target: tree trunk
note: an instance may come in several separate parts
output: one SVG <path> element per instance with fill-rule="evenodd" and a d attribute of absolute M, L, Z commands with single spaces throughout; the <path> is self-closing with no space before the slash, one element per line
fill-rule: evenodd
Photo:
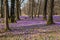
<path fill-rule="evenodd" d="M 11 16 L 10 14 L 11 21 L 12 23 L 16 22 L 15 19 L 15 13 L 14 9 L 15 5 L 15 0 L 11 0 Z"/>
<path fill-rule="evenodd" d="M 20 20 L 19 16 L 20 8 L 20 1 L 18 0 L 16 0 L 16 20 Z"/>
<path fill-rule="evenodd" d="M 31 5 L 31 16 L 33 20 L 33 10 L 34 4 L 34 0 L 32 0 Z"/>
<path fill-rule="evenodd" d="M 53 20 L 53 14 L 54 4 L 54 0 L 50 0 L 51 2 L 50 7 L 51 9 L 49 14 L 48 15 L 48 19 L 47 24 L 53 24 L 54 23 Z"/>
<path fill-rule="evenodd" d="M 48 0 L 44 0 L 45 4 L 44 2 L 44 7 L 43 18 L 44 20 L 48 19 L 46 18 L 47 12 L 47 4 Z"/>
<path fill-rule="evenodd" d="M 7 13 L 8 17 L 9 18 L 10 18 L 9 13 L 9 4 L 6 5 L 7 7 L 8 12 L 7 10 L 8 15 Z M 7 2 L 8 4 L 8 1 Z"/>
<path fill-rule="evenodd" d="M 8 22 L 8 5 L 7 7 L 8 3 L 8 0 L 5 0 L 3 1 L 4 7 L 5 18 L 4 22 L 5 20 L 5 28 L 6 32 L 8 30 L 10 30 Z"/>
<path fill-rule="evenodd" d="M 34 18 L 36 18 L 37 10 L 37 6 L 35 2 L 35 0 L 33 0 L 33 12 Z"/>
<path fill-rule="evenodd" d="M 29 7 L 28 14 L 31 19 L 31 0 L 29 0 Z"/>
<path fill-rule="evenodd" d="M 1 18 L 5 17 L 4 16 L 3 11 L 3 0 L 1 0 Z"/>
<path fill-rule="evenodd" d="M 20 1 L 20 9 L 19 7 L 20 11 L 20 14 L 19 14 L 21 17 L 21 3 L 22 5 L 21 0 Z"/>
<path fill-rule="evenodd" d="M 38 11 L 38 19 L 40 14 L 40 9 L 42 0 L 37 1 L 39 2 Z"/>

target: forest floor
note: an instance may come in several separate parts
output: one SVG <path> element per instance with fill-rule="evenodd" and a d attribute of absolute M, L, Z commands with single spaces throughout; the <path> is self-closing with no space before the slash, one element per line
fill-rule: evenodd
<path fill-rule="evenodd" d="M 33 20 L 28 17 L 24 16 L 19 17 L 22 19 L 16 22 L 18 23 L 9 23 L 9 27 L 13 30 L 12 31 L 8 31 L 3 33 L 0 33 L 0 40 L 60 40 L 60 16 L 53 16 L 53 17 L 55 24 L 50 25 L 46 25 L 46 21 L 43 20 L 42 16 L 38 17 L 40 18 L 34 18 Z M 4 24 L 2 23 L 0 23 L 0 30 L 3 29 L 4 29 Z M 0 20 L 1 21 L 3 21 L 3 19 Z"/>

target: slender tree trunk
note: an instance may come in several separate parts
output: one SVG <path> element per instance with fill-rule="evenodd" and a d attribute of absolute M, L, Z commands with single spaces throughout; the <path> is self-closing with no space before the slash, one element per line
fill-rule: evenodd
<path fill-rule="evenodd" d="M 5 28 L 6 32 L 8 30 L 10 30 L 8 22 L 8 5 L 7 7 L 8 3 L 8 0 L 4 0 L 3 2 L 4 6 L 4 10 L 5 16 Z"/>
<path fill-rule="evenodd" d="M 46 18 L 47 12 L 47 4 L 48 0 L 44 0 L 45 4 L 44 2 L 44 7 L 43 18 L 44 20 L 48 19 Z"/>
<path fill-rule="evenodd" d="M 7 10 L 8 15 L 7 13 L 8 17 L 9 18 L 10 18 L 9 15 L 9 5 L 7 0 L 7 6 L 6 4 L 7 8 L 8 12 Z"/>
<path fill-rule="evenodd" d="M 4 16 L 3 11 L 3 0 L 1 0 L 1 18 L 5 17 Z"/>
<path fill-rule="evenodd" d="M 7 4 L 8 12 L 8 18 L 10 18 L 9 13 L 9 4 Z"/>
<path fill-rule="evenodd" d="M 51 2 L 50 6 L 51 10 L 49 11 L 51 11 L 48 15 L 48 19 L 47 24 L 53 24 L 54 23 L 53 20 L 53 14 L 54 4 L 54 0 L 50 0 Z"/>
<path fill-rule="evenodd" d="M 31 16 L 33 20 L 33 10 L 34 4 L 34 0 L 32 0 L 31 5 Z"/>
<path fill-rule="evenodd" d="M 37 8 L 36 10 L 37 7 L 36 6 L 35 0 L 33 0 L 33 4 L 32 2 L 33 6 L 33 14 L 36 19 Z"/>
<path fill-rule="evenodd" d="M 12 24 L 13 22 L 17 22 L 15 20 L 15 13 L 14 9 L 15 5 L 15 0 L 11 0 L 11 15 L 10 16 Z"/>
<path fill-rule="evenodd" d="M 28 14 L 30 18 L 31 16 L 31 0 L 29 0 L 29 7 Z"/>
<path fill-rule="evenodd" d="M 40 10 L 41 2 L 43 0 L 39 0 L 38 12 L 38 19 L 40 14 Z"/>
<path fill-rule="evenodd" d="M 20 2 L 19 6 L 20 4 L 20 9 L 19 7 L 20 11 L 19 13 L 21 13 L 19 15 L 21 16 L 22 15 L 21 12 L 21 4 L 26 0 L 19 0 Z"/>
<path fill-rule="evenodd" d="M 20 8 L 20 1 L 18 0 L 16 0 L 16 17 L 17 15 L 16 20 L 20 20 L 19 16 Z"/>
<path fill-rule="evenodd" d="M 22 5 L 21 0 L 20 1 L 20 5 L 19 3 L 20 7 L 19 10 L 20 8 L 20 13 L 19 11 L 21 17 L 21 3 Z"/>

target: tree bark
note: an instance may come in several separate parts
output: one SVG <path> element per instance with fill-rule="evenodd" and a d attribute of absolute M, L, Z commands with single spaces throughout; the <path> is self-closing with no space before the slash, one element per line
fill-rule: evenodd
<path fill-rule="evenodd" d="M 29 7 L 28 14 L 31 19 L 31 0 L 29 0 Z"/>
<path fill-rule="evenodd" d="M 54 23 L 53 20 L 53 16 L 54 4 L 54 0 L 50 0 L 51 2 L 50 6 L 51 10 L 50 8 L 50 13 L 48 15 L 48 19 L 47 24 L 53 24 Z"/>
<path fill-rule="evenodd" d="M 37 7 L 35 1 L 36 0 L 33 0 L 33 14 L 35 19 L 36 17 L 37 11 Z"/>
<path fill-rule="evenodd" d="M 1 0 L 1 18 L 4 18 L 3 9 L 3 0 Z"/>
<path fill-rule="evenodd" d="M 7 7 L 8 3 L 8 0 L 5 0 L 3 1 L 4 7 L 5 18 L 4 22 L 5 20 L 5 28 L 6 32 L 8 30 L 10 30 L 8 22 L 8 5 Z"/>
<path fill-rule="evenodd" d="M 16 22 L 15 17 L 15 10 L 14 12 L 15 4 L 15 0 L 11 0 L 11 12 L 10 19 L 12 20 L 9 20 L 13 23 Z"/>
<path fill-rule="evenodd" d="M 38 11 L 38 19 L 40 14 L 40 9 L 42 0 L 37 1 L 39 2 Z"/>
<path fill-rule="evenodd" d="M 34 4 L 34 0 L 32 0 L 31 3 L 31 16 L 33 20 L 33 12 Z"/>
<path fill-rule="evenodd" d="M 48 0 L 44 0 L 44 7 L 43 18 L 44 20 L 48 19 L 46 18 L 47 12 L 47 4 Z"/>
<path fill-rule="evenodd" d="M 18 0 L 16 0 L 16 20 L 20 20 L 19 15 L 21 9 L 20 8 L 20 1 Z"/>

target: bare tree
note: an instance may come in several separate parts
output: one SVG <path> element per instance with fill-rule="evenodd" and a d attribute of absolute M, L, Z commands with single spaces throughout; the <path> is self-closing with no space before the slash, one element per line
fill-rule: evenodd
<path fill-rule="evenodd" d="M 53 24 L 54 23 L 53 20 L 53 14 L 54 4 L 54 0 L 50 0 L 51 4 L 50 5 L 51 10 L 50 8 L 50 13 L 48 15 L 48 19 L 47 24 Z"/>
<path fill-rule="evenodd" d="M 38 0 L 38 5 L 39 3 L 38 10 L 38 19 L 40 14 L 40 9 L 42 0 Z"/>
<path fill-rule="evenodd" d="M 35 0 L 33 2 L 33 13 L 35 18 L 36 18 L 37 10 L 37 4 Z"/>
<path fill-rule="evenodd" d="M 29 17 L 31 17 L 31 7 L 30 9 L 31 5 L 31 0 L 29 0 L 28 11 Z"/>
<path fill-rule="evenodd" d="M 20 0 L 20 5 L 19 3 L 20 7 L 20 17 L 21 15 L 21 4 L 26 0 Z"/>
<path fill-rule="evenodd" d="M 34 0 L 31 0 L 31 16 L 33 20 L 33 14 L 34 4 Z"/>
<path fill-rule="evenodd" d="M 20 6 L 20 1 L 18 0 L 16 0 L 16 20 L 20 20 L 19 15 L 20 9 L 21 11 Z"/>
<path fill-rule="evenodd" d="M 48 0 L 44 0 L 44 7 L 43 18 L 44 20 L 48 19 L 46 18 L 47 12 L 47 4 Z"/>
<path fill-rule="evenodd" d="M 3 0 L 1 0 L 1 18 L 5 17 L 4 16 L 3 11 Z"/>
<path fill-rule="evenodd" d="M 3 2 L 4 6 L 4 10 L 5 18 L 5 28 L 6 32 L 8 30 L 10 30 L 8 22 L 8 11 L 7 13 L 8 9 L 8 5 L 7 7 L 8 3 L 8 0 L 4 0 Z"/>
<path fill-rule="evenodd" d="M 15 0 L 11 0 L 11 13 L 10 18 L 12 23 L 15 22 L 16 22 L 15 17 L 15 11 L 14 13 L 15 5 Z"/>
<path fill-rule="evenodd" d="M 29 0 L 29 12 L 28 12 L 31 18 L 33 19 L 33 3 L 32 5 L 33 1 L 34 0 Z"/>

